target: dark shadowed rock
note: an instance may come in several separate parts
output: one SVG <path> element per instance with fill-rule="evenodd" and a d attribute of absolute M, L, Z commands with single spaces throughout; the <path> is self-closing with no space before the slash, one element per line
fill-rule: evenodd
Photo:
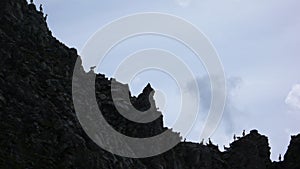
<path fill-rule="evenodd" d="M 290 144 L 286 153 L 284 156 L 284 160 L 283 164 L 289 169 L 300 169 L 300 134 L 296 136 L 292 136 L 291 139 Z"/>
<path fill-rule="evenodd" d="M 300 144 L 299 135 L 292 137 L 291 143 L 287 152 L 284 157 L 284 161 L 280 163 L 270 163 L 270 150 L 267 138 L 254 131 L 237 141 L 233 142 L 226 152 L 220 152 L 218 146 L 211 144 L 207 145 L 185 142 L 179 144 L 163 154 L 149 158 L 139 159 L 123 158 L 103 150 L 90 139 L 83 130 L 76 116 L 72 99 L 72 81 L 74 65 L 78 57 L 76 49 L 69 48 L 53 37 L 41 12 L 36 11 L 36 6 L 32 4 L 28 5 L 26 0 L 0 0 L 0 7 L 0 120 L 0 169 L 24 168 L 33 169 L 37 168 L 46 169 L 69 168 L 88 169 L 216 169 L 257 169 L 276 168 L 299 169 L 299 150 Z M 105 75 L 97 74 L 95 81 L 97 106 L 109 124 L 117 131 L 129 136 L 142 138 L 156 135 L 166 131 L 172 131 L 163 126 L 163 117 L 161 112 L 157 111 L 153 97 L 154 91 L 149 83 L 138 97 L 131 96 L 128 85 L 120 83 L 113 79 L 108 79 Z M 127 105 L 131 104 L 147 116 L 152 113 L 160 117 L 152 122 L 143 124 L 133 122 L 120 115 L 115 106 L 116 101 L 112 99 L 112 90 L 116 90 L 121 98 L 116 98 L 125 110 Z M 78 93 L 83 94 L 81 104 L 88 106 L 90 98 L 84 95 L 84 89 L 79 89 Z M 94 75 L 93 71 L 86 73 L 81 66 L 81 72 L 84 76 Z M 179 133 L 173 132 L 175 139 L 181 139 Z M 120 143 L 120 147 L 127 145 L 120 140 L 114 140 Z M 100 141 L 112 141 L 103 136 Z M 112 89 L 112 81 L 117 87 Z M 126 101 L 124 97 L 130 97 Z M 152 147 L 145 147 L 146 150 Z"/>
<path fill-rule="evenodd" d="M 270 148 L 269 146 L 267 137 L 261 135 L 256 131 L 258 130 L 252 130 L 249 134 L 232 143 L 231 143 L 230 147 L 224 154 L 224 158 L 228 163 L 231 169 L 240 169 L 238 168 L 253 169 L 255 168 L 260 169 L 265 169 L 271 164 L 270 155 Z"/>

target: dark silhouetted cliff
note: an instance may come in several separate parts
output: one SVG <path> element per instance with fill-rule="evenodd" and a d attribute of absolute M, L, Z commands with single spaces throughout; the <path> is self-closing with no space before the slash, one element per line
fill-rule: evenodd
<path fill-rule="evenodd" d="M 155 157 L 140 159 L 123 158 L 108 152 L 100 148 L 86 135 L 77 119 L 72 100 L 72 79 L 73 71 L 78 55 L 76 49 L 69 48 L 54 38 L 47 26 L 43 13 L 37 11 L 35 5 L 28 5 L 25 0 L 0 0 L 0 120 L 0 169 L 17 169 L 22 168 L 31 169 L 55 169 L 59 168 L 98 169 L 213 169 L 300 169 L 300 135 L 292 137 L 291 143 L 287 152 L 284 156 L 284 162 L 270 162 L 270 149 L 267 137 L 260 135 L 256 130 L 236 141 L 224 152 L 219 151 L 218 147 L 212 144 L 206 145 L 186 142 L 182 142 L 172 149 L 165 153 Z M 156 135 L 170 129 L 164 128 L 161 112 L 154 110 L 149 110 L 153 113 L 161 115 L 158 119 L 150 123 L 144 124 L 139 124 L 128 120 L 119 114 L 114 105 L 111 95 L 111 81 L 103 75 L 98 74 L 95 82 L 98 105 L 107 121 L 119 132 L 134 137 L 147 137 Z M 139 110 L 144 111 L 148 109 L 153 102 L 151 85 L 148 85 L 138 97 L 130 96 L 130 102 Z M 130 93 L 126 84 L 117 83 L 119 92 Z M 174 139 L 181 139 L 178 133 L 174 133 Z M 94 74 L 92 71 L 85 73 L 82 68 L 82 74 Z M 124 101 L 124 105 L 129 104 Z"/>

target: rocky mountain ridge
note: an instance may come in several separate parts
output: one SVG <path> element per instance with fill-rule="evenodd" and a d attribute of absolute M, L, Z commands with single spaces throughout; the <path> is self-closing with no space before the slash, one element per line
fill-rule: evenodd
<path fill-rule="evenodd" d="M 270 149 L 267 137 L 259 134 L 257 130 L 252 130 L 249 134 L 234 142 L 222 153 L 217 146 L 211 143 L 206 145 L 199 143 L 182 142 L 169 151 L 157 156 L 143 159 L 125 158 L 110 153 L 102 149 L 91 140 L 83 130 L 76 116 L 72 99 L 72 78 L 75 62 L 79 58 L 76 49 L 69 48 L 54 38 L 48 27 L 43 13 L 36 10 L 35 4 L 27 4 L 26 0 L 1 0 L 0 5 L 0 101 L 0 168 L 16 169 L 21 168 L 51 168 L 110 169 L 194 169 L 280 169 L 300 169 L 300 135 L 291 137 L 291 142 L 282 162 L 271 162 L 270 157 Z M 170 129 L 164 127 L 161 112 L 152 110 L 155 114 L 160 114 L 159 118 L 151 123 L 139 124 L 132 122 L 121 116 L 116 109 L 111 96 L 111 86 L 113 79 L 109 79 L 103 75 L 97 74 L 95 84 L 98 105 L 107 121 L 119 132 L 132 137 L 147 137 L 156 135 Z M 154 91 L 149 84 L 138 97 L 131 96 L 130 101 L 135 108 L 142 111 L 147 110 L 154 101 L 150 94 Z M 118 83 L 120 92 L 130 92 L 127 85 Z M 174 138 L 181 139 L 179 133 L 174 133 Z M 82 70 L 82 74 L 94 74 L 93 70 L 87 73 Z"/>

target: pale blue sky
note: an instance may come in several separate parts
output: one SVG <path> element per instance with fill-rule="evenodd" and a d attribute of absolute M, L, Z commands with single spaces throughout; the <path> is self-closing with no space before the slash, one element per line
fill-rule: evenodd
<path fill-rule="evenodd" d="M 300 36 L 299 32 L 300 28 L 300 0 L 254 0 L 250 1 L 242 0 L 170 0 L 151 1 L 141 0 L 122 1 L 112 0 L 108 1 L 98 0 L 83 1 L 79 0 L 53 0 L 49 1 L 37 0 L 36 4 L 43 3 L 45 12 L 48 16 L 48 24 L 54 35 L 68 46 L 77 48 L 79 53 L 88 39 L 100 28 L 111 21 L 123 16 L 141 12 L 161 12 L 175 15 L 185 19 L 199 28 L 212 42 L 220 56 L 229 84 L 228 90 L 229 98 L 223 120 L 211 140 L 221 145 L 231 142 L 233 133 L 240 134 L 243 129 L 250 129 L 257 128 L 261 133 L 269 136 L 272 149 L 272 159 L 276 159 L 279 153 L 285 153 L 291 134 L 300 133 L 300 107 L 292 105 L 299 102 L 285 101 L 295 84 L 300 84 Z M 122 58 L 135 51 L 144 48 L 160 48 L 168 50 L 183 58 L 199 78 L 199 84 L 205 85 L 206 73 L 202 65 L 189 59 L 193 54 L 177 42 L 163 37 L 145 36 L 127 40 L 108 54 L 106 66 L 99 70 L 111 76 L 114 68 Z M 164 114 L 166 123 L 169 127 L 176 118 L 169 105 L 176 102 L 175 92 L 176 88 L 169 85 L 168 79 L 156 72 L 148 72 L 135 79 L 130 86 L 134 94 L 138 93 L 149 80 L 155 88 L 166 93 L 167 103 Z M 197 133 L 200 127 L 196 125 L 189 136 L 188 140 L 198 141 Z M 300 99 L 300 88 L 294 87 L 293 93 L 294 99 Z M 166 79 L 165 83 L 158 82 L 156 78 Z M 204 111 L 198 120 L 199 124 L 205 114 Z M 202 85 L 200 91 L 206 89 Z"/>

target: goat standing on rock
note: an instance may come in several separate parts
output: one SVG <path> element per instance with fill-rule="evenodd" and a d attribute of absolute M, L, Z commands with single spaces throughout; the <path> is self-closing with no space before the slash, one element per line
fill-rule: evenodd
<path fill-rule="evenodd" d="M 43 7 L 41 3 L 39 9 L 41 10 L 39 11 L 43 13 Z"/>

